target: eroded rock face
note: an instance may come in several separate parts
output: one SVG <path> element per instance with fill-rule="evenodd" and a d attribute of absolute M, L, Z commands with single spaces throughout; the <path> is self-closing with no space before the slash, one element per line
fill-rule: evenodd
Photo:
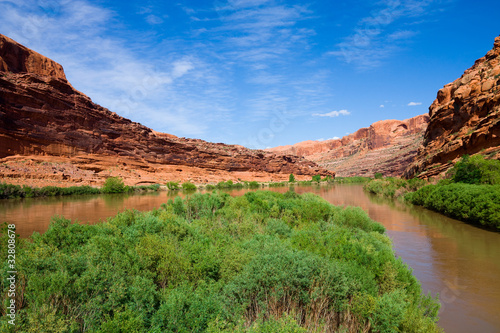
<path fill-rule="evenodd" d="M 424 178 L 439 175 L 446 171 L 464 154 L 470 155 L 480 153 L 489 158 L 500 158 L 500 36 L 495 39 L 494 46 L 485 56 L 477 60 L 474 65 L 455 81 L 446 85 L 438 91 L 436 99 L 429 108 L 430 123 L 425 133 L 424 140 L 413 163 L 409 166 L 405 172 L 406 177 L 418 176 Z"/>
<path fill-rule="evenodd" d="M 122 117 L 92 102 L 90 98 L 74 89 L 66 80 L 62 66 L 0 34 L 0 158 L 16 155 L 44 155 L 73 158 L 77 156 L 92 154 L 94 159 L 100 156 L 105 159 L 122 157 L 146 167 L 153 165 L 182 165 L 215 170 L 234 171 L 249 171 L 306 175 L 334 175 L 334 173 L 319 167 L 313 162 L 294 156 L 286 156 L 269 152 L 252 150 L 239 146 L 211 143 L 200 140 L 186 139 L 167 134 L 155 132 L 144 126 Z"/>
<path fill-rule="evenodd" d="M 379 171 L 386 176 L 398 176 L 402 174 L 406 167 L 413 159 L 422 140 L 429 119 L 428 115 L 421 115 L 416 117 L 401 121 L 397 120 L 385 120 L 377 122 L 366 128 L 362 128 L 354 133 L 337 140 L 315 141 L 306 141 L 290 146 L 284 146 L 268 149 L 268 151 L 297 155 L 309 159 L 330 170 L 335 170 L 337 176 L 372 176 Z"/>

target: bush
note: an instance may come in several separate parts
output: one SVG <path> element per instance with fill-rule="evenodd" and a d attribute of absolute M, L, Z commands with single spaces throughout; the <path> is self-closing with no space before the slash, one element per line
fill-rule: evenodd
<path fill-rule="evenodd" d="M 424 187 L 413 193 L 407 194 L 406 199 L 413 204 L 420 205 L 453 218 L 463 221 L 484 226 L 500 229 L 500 185 L 483 185 L 461 184 L 457 183 L 446 185 L 431 185 Z"/>
<path fill-rule="evenodd" d="M 383 178 L 383 174 L 379 172 L 377 173 L 375 173 L 374 176 L 375 179 L 381 179 Z"/>
<path fill-rule="evenodd" d="M 448 174 L 454 183 L 480 184 L 488 184 L 492 185 L 496 184 L 500 184 L 500 160 L 485 160 L 482 155 L 477 155 L 470 157 L 468 155 L 464 155 L 460 161 L 455 164 Z"/>
<path fill-rule="evenodd" d="M 184 182 L 182 185 L 183 190 L 188 191 L 194 191 L 198 188 L 195 185 L 189 182 Z"/>
<path fill-rule="evenodd" d="M 312 177 L 312 181 L 315 182 L 319 183 L 321 180 L 321 175 L 315 175 L 313 176 Z"/>
<path fill-rule="evenodd" d="M 103 193 L 124 193 L 126 188 L 122 179 L 118 177 L 110 177 L 108 178 L 107 178 L 103 187 L 102 190 Z"/>
<path fill-rule="evenodd" d="M 166 183 L 166 185 L 169 191 L 170 190 L 178 190 L 180 189 L 179 184 L 179 182 L 171 181 L 170 181 Z"/>
<path fill-rule="evenodd" d="M 295 176 L 292 174 L 290 174 L 289 177 L 289 182 L 295 182 Z"/>
<path fill-rule="evenodd" d="M 266 191 L 253 191 L 239 197 L 233 197 L 226 193 L 195 193 L 183 199 L 179 196 L 151 212 L 126 211 L 102 223 L 93 225 L 72 223 L 64 218 L 54 219 L 46 233 L 33 235 L 28 241 L 19 240 L 16 250 L 23 254 L 16 258 L 16 270 L 22 285 L 16 293 L 20 314 L 17 324 L 25 331 L 47 332 L 58 331 L 121 332 L 305 332 L 344 331 L 355 326 L 356 331 L 405 332 L 414 327 L 426 332 L 438 331 L 436 324 L 438 303 L 423 296 L 418 282 L 404 263 L 396 258 L 382 226 L 372 220 L 359 208 L 335 207 L 314 194 L 281 193 Z M 0 270 L 0 293 L 5 295 L 9 287 L 5 270 Z M 6 233 L 0 231 L 0 245 L 7 241 Z M 5 304 L 0 304 L 0 314 L 5 314 Z"/>

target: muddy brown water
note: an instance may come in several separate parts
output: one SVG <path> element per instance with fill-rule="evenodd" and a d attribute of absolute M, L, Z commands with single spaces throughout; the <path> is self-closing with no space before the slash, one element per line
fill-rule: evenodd
<path fill-rule="evenodd" d="M 456 333 L 483 332 L 500 332 L 500 234 L 471 226 L 419 207 L 411 206 L 373 196 L 364 192 L 361 185 L 337 185 L 325 187 L 294 187 L 297 193 L 314 192 L 333 204 L 359 206 L 369 214 L 371 218 L 384 225 L 393 242 L 396 253 L 412 268 L 415 275 L 421 282 L 424 292 L 439 293 L 442 305 L 439 324 L 447 332 Z M 51 217 L 57 215 L 83 222 L 98 223 L 126 209 L 149 210 L 157 208 L 174 195 L 165 192 L 140 195 L 110 195 L 0 201 L 0 222 L 15 223 L 20 237 L 28 237 L 35 231 L 41 233 L 47 230 Z M 233 195 L 243 195 L 247 190 L 229 191 Z M 274 191 L 284 192 L 288 188 L 273 188 Z"/>

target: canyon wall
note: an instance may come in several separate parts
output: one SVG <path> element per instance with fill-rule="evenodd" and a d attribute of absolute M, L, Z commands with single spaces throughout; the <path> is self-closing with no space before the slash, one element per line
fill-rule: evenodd
<path fill-rule="evenodd" d="M 473 66 L 465 71 L 461 77 L 445 86 L 437 92 L 437 97 L 429 108 L 430 121 L 424 136 L 423 142 L 414 161 L 405 171 L 405 176 L 425 178 L 444 174 L 463 154 L 481 154 L 488 158 L 500 159 L 500 36 L 495 39 L 493 48 L 483 57 L 477 60 Z"/>
<path fill-rule="evenodd" d="M 200 140 L 179 138 L 173 135 L 156 132 L 140 124 L 124 118 L 93 102 L 90 98 L 73 88 L 66 78 L 62 66 L 51 60 L 19 44 L 6 36 L 0 35 L 0 159 L 11 159 L 15 156 L 30 156 L 36 158 L 43 156 L 77 163 L 85 169 L 85 164 L 93 164 L 89 168 L 99 173 L 106 167 L 97 165 L 126 165 L 140 169 L 157 169 L 163 166 L 186 166 L 199 169 L 202 174 L 206 170 L 218 170 L 226 172 L 253 172 L 274 174 L 321 175 L 334 175 L 334 173 L 319 167 L 313 162 L 296 156 L 279 154 L 258 150 L 251 150 L 241 146 L 212 143 Z"/>
<path fill-rule="evenodd" d="M 428 115 L 420 115 L 415 117 L 401 121 L 397 120 L 385 120 L 376 122 L 366 128 L 362 128 L 355 132 L 340 139 L 320 141 L 305 141 L 289 146 L 282 146 L 268 149 L 268 151 L 279 153 L 292 154 L 306 158 L 317 163 L 324 168 L 335 171 L 338 176 L 372 176 L 379 171 L 385 176 L 400 176 L 410 162 L 412 162 L 422 141 L 429 119 Z"/>

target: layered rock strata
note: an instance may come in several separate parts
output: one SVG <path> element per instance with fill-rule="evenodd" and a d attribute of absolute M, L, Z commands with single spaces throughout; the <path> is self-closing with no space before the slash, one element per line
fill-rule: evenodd
<path fill-rule="evenodd" d="M 37 160 L 42 156 L 50 156 L 58 160 L 62 158 L 76 163 L 85 170 L 86 163 L 90 163 L 97 174 L 111 164 L 130 166 L 134 168 L 155 170 L 167 166 L 187 166 L 202 173 L 208 170 L 220 171 L 227 176 L 226 172 L 241 172 L 266 174 L 327 175 L 334 175 L 334 173 L 319 167 L 315 163 L 296 156 L 279 154 L 257 150 L 251 150 L 240 146 L 206 142 L 201 140 L 179 138 L 173 135 L 156 132 L 140 124 L 124 118 L 93 102 L 89 97 L 74 89 L 67 80 L 61 65 L 25 47 L 5 36 L 0 35 L 0 158 L 12 160 L 13 156 L 30 156 Z"/>
<path fill-rule="evenodd" d="M 401 121 L 397 120 L 387 120 L 379 121 L 366 128 L 362 128 L 355 132 L 340 139 L 320 141 L 304 141 L 291 146 L 284 146 L 268 149 L 268 151 L 279 153 L 294 154 L 308 159 L 329 170 L 335 170 L 337 176 L 373 176 L 377 171 L 387 176 L 400 176 L 408 165 L 413 159 L 422 140 L 429 119 L 428 115 L 421 115 Z"/>
<path fill-rule="evenodd" d="M 500 159 L 500 36 L 495 38 L 494 47 L 485 56 L 477 60 L 473 66 L 465 71 L 461 77 L 439 90 L 436 99 L 429 108 L 430 122 L 424 136 L 423 144 L 419 148 L 414 161 L 405 171 L 405 176 L 426 178 L 443 174 L 464 154 L 481 154 L 488 158 Z"/>

